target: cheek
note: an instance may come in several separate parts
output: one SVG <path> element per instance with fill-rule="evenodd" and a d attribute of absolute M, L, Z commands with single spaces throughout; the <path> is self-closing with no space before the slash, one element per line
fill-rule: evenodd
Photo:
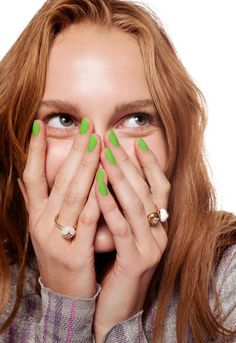
<path fill-rule="evenodd" d="M 55 178 L 60 168 L 64 162 L 69 153 L 73 141 L 64 141 L 54 140 L 48 137 L 47 141 L 47 145 L 46 166 L 46 176 L 49 187 L 49 189 L 52 189 L 53 183 L 54 185 Z"/>
<path fill-rule="evenodd" d="M 153 152 L 157 159 L 159 163 L 162 170 L 165 171 L 167 164 L 166 144 L 163 133 L 162 132 L 158 132 L 158 133 L 152 135 L 146 139 L 146 141 L 148 145 L 150 150 Z"/>
<path fill-rule="evenodd" d="M 153 152 L 157 159 L 160 165 L 162 170 L 164 171 L 166 167 L 166 146 L 163 134 L 160 132 L 156 132 L 148 136 L 144 137 L 144 139 L 148 146 L 151 151 Z M 134 165 L 136 166 L 138 170 L 142 173 L 142 169 L 136 155 L 134 147 L 134 140 L 131 145 L 130 137 L 129 140 L 122 140 L 121 138 L 121 143 L 123 147 L 129 156 Z"/>

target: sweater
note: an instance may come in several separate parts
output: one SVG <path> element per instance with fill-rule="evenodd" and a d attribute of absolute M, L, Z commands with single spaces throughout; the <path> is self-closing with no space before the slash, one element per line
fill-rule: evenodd
<path fill-rule="evenodd" d="M 44 286 L 40 277 L 36 280 L 34 272 L 27 266 L 23 295 L 18 312 L 12 323 L 0 337 L 0 343 L 74 343 L 89 343 L 95 342 L 92 330 L 93 317 L 97 298 L 102 287 L 98 283 L 96 293 L 93 298 L 85 299 L 63 295 L 55 292 Z M 226 250 L 218 265 L 215 273 L 216 285 L 217 291 L 221 301 L 223 310 L 222 322 L 227 328 L 236 329 L 236 244 Z M 152 331 L 154 323 L 156 309 L 158 306 L 158 294 L 146 316 L 143 316 L 143 311 L 141 311 L 130 318 L 114 325 L 106 334 L 103 338 L 103 343 L 147 343 L 152 342 Z M 174 292 L 168 307 L 164 333 L 164 343 L 173 343 L 177 342 L 176 335 L 176 313 L 178 301 L 178 292 Z M 16 286 L 18 270 L 16 265 L 11 265 L 12 291 L 9 303 L 4 313 L 0 318 L 0 325 L 4 322 L 9 315 L 13 307 L 16 294 Z M 236 338 L 220 338 L 214 342 L 221 343 L 236 343 Z M 189 329 L 186 334 L 186 343 L 195 342 Z M 41 297 L 35 292 L 35 287 L 37 280 L 41 287 Z M 214 298 L 209 296 L 210 307 L 214 310 L 216 305 Z M 211 341 L 206 339 L 206 343 Z"/>

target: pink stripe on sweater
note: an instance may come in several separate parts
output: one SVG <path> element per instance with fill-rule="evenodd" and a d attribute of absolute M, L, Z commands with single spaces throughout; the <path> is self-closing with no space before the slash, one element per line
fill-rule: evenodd
<path fill-rule="evenodd" d="M 70 312 L 70 317 L 69 319 L 67 332 L 66 343 L 69 343 L 72 336 L 72 331 L 73 323 L 75 319 L 75 303 L 77 302 L 73 301 L 71 305 Z"/>

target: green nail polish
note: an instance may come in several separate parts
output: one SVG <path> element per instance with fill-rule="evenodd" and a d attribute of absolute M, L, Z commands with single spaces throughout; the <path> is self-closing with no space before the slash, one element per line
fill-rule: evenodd
<path fill-rule="evenodd" d="M 85 118 L 83 118 L 81 123 L 80 130 L 80 134 L 84 135 L 85 134 L 86 134 L 89 128 L 89 121 Z"/>
<path fill-rule="evenodd" d="M 40 126 L 39 122 L 35 121 L 34 122 L 32 128 L 32 134 L 34 137 L 38 136 L 38 135 L 40 132 Z"/>
<path fill-rule="evenodd" d="M 99 168 L 97 172 L 96 179 L 98 183 L 100 182 L 104 182 L 105 173 L 104 173 L 103 169 Z"/>
<path fill-rule="evenodd" d="M 97 140 L 96 135 L 92 134 L 91 136 L 90 134 L 89 141 L 87 147 L 87 151 L 89 152 L 93 152 L 97 144 Z"/>
<path fill-rule="evenodd" d="M 101 195 L 106 196 L 109 194 L 106 184 L 103 182 L 99 182 L 98 184 L 98 188 Z"/>
<path fill-rule="evenodd" d="M 112 129 L 109 133 L 109 139 L 113 146 L 118 147 L 120 146 L 120 144 L 116 135 Z"/>
<path fill-rule="evenodd" d="M 138 140 L 139 148 L 140 146 L 141 150 L 146 151 L 150 150 L 148 149 L 148 145 L 146 143 L 143 138 L 139 138 Z"/>
<path fill-rule="evenodd" d="M 106 148 L 105 153 L 105 155 L 107 159 L 110 164 L 115 165 L 116 163 L 115 157 L 114 156 L 109 148 Z"/>

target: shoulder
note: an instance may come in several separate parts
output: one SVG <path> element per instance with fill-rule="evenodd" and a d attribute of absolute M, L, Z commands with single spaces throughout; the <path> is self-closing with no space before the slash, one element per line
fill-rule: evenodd
<path fill-rule="evenodd" d="M 216 283 L 218 286 L 218 290 L 222 288 L 226 281 L 227 282 L 229 283 L 234 280 L 235 282 L 236 272 L 236 244 L 235 244 L 226 249 L 222 256 L 216 269 L 215 278 L 216 276 Z M 236 283 L 233 284 L 236 285 Z"/>
<path fill-rule="evenodd" d="M 31 317 L 35 311 L 39 310 L 41 306 L 41 299 L 39 295 L 36 291 L 36 286 L 38 281 L 36 272 L 28 267 L 26 267 L 24 275 L 25 275 L 24 279 L 23 290 L 20 302 L 19 313 L 23 313 L 28 315 Z M 11 294 L 6 311 L 9 315 L 16 301 L 17 285 L 18 278 L 19 272 L 19 267 L 15 264 L 10 266 L 11 286 Z"/>
<path fill-rule="evenodd" d="M 216 270 L 215 275 L 216 289 L 220 302 L 220 315 L 222 319 L 224 326 L 230 329 L 235 328 L 236 316 L 236 244 L 234 244 L 225 251 L 221 258 Z M 210 299 L 210 303 L 213 310 L 215 311 L 217 307 L 215 299 L 211 295 Z"/>
<path fill-rule="evenodd" d="M 23 293 L 22 295 L 23 297 L 28 296 L 34 294 L 36 294 L 36 286 L 38 281 L 37 280 L 37 275 L 36 271 L 26 266 L 25 268 L 24 277 Z M 16 289 L 17 285 L 18 277 L 19 273 L 19 269 L 17 264 L 14 264 L 10 266 L 10 267 L 11 287 L 14 293 L 14 289 Z"/>

